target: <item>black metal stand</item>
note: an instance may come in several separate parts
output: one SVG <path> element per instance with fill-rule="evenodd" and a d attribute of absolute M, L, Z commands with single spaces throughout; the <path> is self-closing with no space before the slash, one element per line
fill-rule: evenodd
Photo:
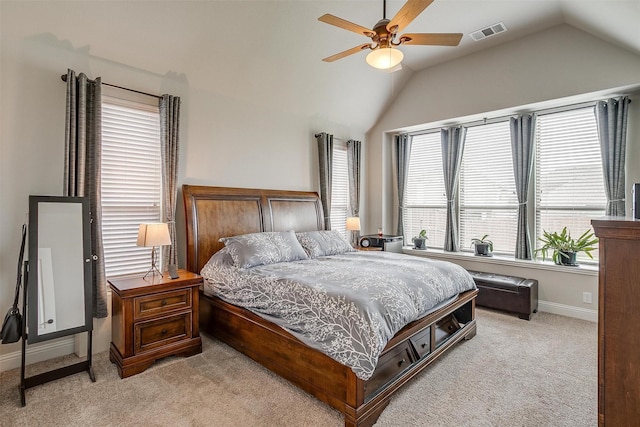
<path fill-rule="evenodd" d="M 25 395 L 26 389 L 81 372 L 87 371 L 92 382 L 96 382 L 92 366 L 92 330 L 87 331 L 88 335 L 87 350 L 87 358 L 85 361 L 46 372 L 30 377 L 26 377 L 26 353 L 27 337 L 26 327 L 27 309 L 27 288 L 29 268 L 28 261 L 24 261 L 24 265 L 23 312 L 21 366 L 20 389 L 21 406 L 26 406 L 26 397 Z"/>

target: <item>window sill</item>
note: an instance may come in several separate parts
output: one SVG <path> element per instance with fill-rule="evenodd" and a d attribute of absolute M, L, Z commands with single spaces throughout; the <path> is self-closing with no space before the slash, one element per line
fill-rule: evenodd
<path fill-rule="evenodd" d="M 481 257 L 469 252 L 446 252 L 440 249 L 415 250 L 410 246 L 404 246 L 401 253 L 417 256 L 449 260 L 457 260 L 501 265 L 514 267 L 535 269 L 566 273 L 594 276 L 598 275 L 598 265 L 581 265 L 573 267 L 556 265 L 549 261 L 518 260 L 512 257 L 500 255 L 495 255 L 491 257 Z"/>

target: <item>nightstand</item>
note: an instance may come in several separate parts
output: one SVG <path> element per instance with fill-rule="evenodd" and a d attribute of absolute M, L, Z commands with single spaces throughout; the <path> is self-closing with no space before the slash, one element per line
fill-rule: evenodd
<path fill-rule="evenodd" d="M 120 377 L 125 378 L 144 371 L 157 360 L 171 355 L 190 356 L 202 352 L 202 343 L 199 334 L 199 287 L 203 280 L 201 276 L 184 270 L 178 270 L 179 278 L 173 280 L 166 273 L 163 278 L 157 275 L 144 279 L 140 277 L 125 277 L 108 280 L 112 290 L 112 341 L 110 347 L 110 361 L 116 364 Z"/>
<path fill-rule="evenodd" d="M 384 249 L 381 247 L 364 247 L 358 246 L 354 249 L 356 249 L 360 251 L 381 251 Z"/>

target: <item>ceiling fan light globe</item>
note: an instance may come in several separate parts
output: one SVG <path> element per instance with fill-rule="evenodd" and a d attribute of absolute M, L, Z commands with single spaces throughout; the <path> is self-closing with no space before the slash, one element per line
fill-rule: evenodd
<path fill-rule="evenodd" d="M 399 49 L 393 48 L 381 48 L 370 51 L 366 58 L 366 62 L 371 66 L 375 68 L 384 70 L 392 68 L 400 64 L 404 57 L 403 53 Z"/>

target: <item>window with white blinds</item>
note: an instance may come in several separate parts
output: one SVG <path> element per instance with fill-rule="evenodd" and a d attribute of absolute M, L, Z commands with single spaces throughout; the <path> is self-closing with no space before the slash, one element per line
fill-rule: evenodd
<path fill-rule="evenodd" d="M 530 224 L 534 248 L 540 246 L 538 239 L 544 230 L 560 232 L 565 225 L 575 239 L 591 228 L 590 219 L 604 216 L 606 204 L 600 149 L 593 106 L 565 109 L 539 113 L 536 120 L 535 159 L 531 186 L 536 198 L 529 205 L 529 218 L 533 218 Z M 494 252 L 513 255 L 515 251 L 518 203 L 513 172 L 509 124 L 507 120 L 493 123 L 470 126 L 467 130 L 459 180 L 458 202 L 460 209 L 459 245 L 462 250 L 470 250 L 470 240 L 488 234 L 494 245 Z M 429 246 L 442 248 L 444 244 L 446 201 L 443 179 L 440 132 L 413 135 L 405 197 L 404 228 L 407 243 L 422 229 L 426 229 L 429 237 Z M 593 251 L 594 261 L 582 253 L 578 253 L 578 260 L 583 263 L 597 262 L 598 253 Z"/>
<path fill-rule="evenodd" d="M 508 120 L 495 123 L 470 127 L 467 130 L 459 179 L 460 226 L 459 230 L 460 250 L 471 250 L 471 239 L 489 235 L 488 239 L 493 242 L 495 253 L 513 254 L 515 250 L 518 203 L 514 179 L 509 126 Z"/>
<path fill-rule="evenodd" d="M 331 211 L 330 215 L 331 221 L 331 229 L 339 232 L 350 242 L 350 237 L 347 233 L 346 226 L 346 222 L 349 212 L 349 197 L 348 174 L 348 161 L 346 144 L 335 142 L 333 148 L 332 178 Z"/>
<path fill-rule="evenodd" d="M 541 237 L 544 230 L 551 232 L 556 231 L 560 232 L 565 225 L 570 232 L 572 237 L 577 238 L 584 232 L 591 229 L 591 219 L 604 216 L 606 206 L 606 197 L 604 189 L 602 164 L 594 112 L 592 106 L 583 108 L 541 115 L 537 117 L 536 130 L 536 236 Z M 583 253 L 579 253 L 578 260 L 582 262 L 593 262 Z M 597 261 L 597 250 L 591 253 Z"/>
<path fill-rule="evenodd" d="M 102 114 L 102 164 L 101 189 L 103 222 L 102 227 L 106 273 L 107 277 L 144 272 L 150 267 L 151 249 L 136 246 L 138 227 L 143 222 L 160 222 L 161 186 L 161 162 L 159 112 L 158 107 L 110 98 L 103 97 Z"/>
<path fill-rule="evenodd" d="M 404 241 L 411 245 L 412 238 L 419 234 L 420 229 L 425 229 L 429 239 L 426 244 L 430 247 L 443 248 L 446 223 L 446 197 L 445 193 L 442 163 L 440 131 L 412 136 L 412 140 L 407 181 L 405 191 L 405 205 L 403 226 L 404 230 Z"/>

